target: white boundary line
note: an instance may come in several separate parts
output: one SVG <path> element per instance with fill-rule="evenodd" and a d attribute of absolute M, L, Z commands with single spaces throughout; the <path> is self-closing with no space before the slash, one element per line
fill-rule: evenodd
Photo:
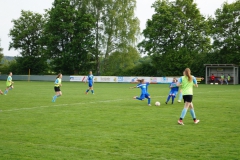
<path fill-rule="evenodd" d="M 32 107 L 26 108 L 13 109 L 9 110 L 1 110 L 1 112 L 10 112 L 14 111 L 27 110 L 42 108 L 55 107 L 61 106 L 76 105 L 84 104 L 95 103 L 107 103 L 109 102 L 120 101 L 124 99 L 117 99 L 115 100 L 109 100 L 101 101 L 91 102 L 87 102 L 81 103 L 83 102 L 79 103 L 67 104 L 59 104 L 55 105 L 43 106 Z"/>

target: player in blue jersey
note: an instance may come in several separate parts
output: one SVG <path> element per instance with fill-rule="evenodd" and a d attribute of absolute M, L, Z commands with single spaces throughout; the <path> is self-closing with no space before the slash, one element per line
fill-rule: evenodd
<path fill-rule="evenodd" d="M 177 85 L 177 79 L 175 78 L 173 78 L 173 82 L 170 84 L 169 88 L 171 89 L 167 98 L 166 103 L 165 101 L 166 105 L 172 96 L 172 105 L 174 103 L 174 99 L 176 96 L 178 92 L 179 87 Z"/>
<path fill-rule="evenodd" d="M 144 79 L 138 81 L 141 83 L 136 86 L 132 87 L 130 87 L 131 89 L 136 88 L 140 88 L 141 89 L 141 93 L 140 97 L 136 96 L 132 98 L 139 100 L 142 100 L 146 98 L 148 99 L 148 105 L 151 106 L 151 99 L 150 95 L 147 90 L 148 88 L 149 83 L 144 81 Z"/>
<path fill-rule="evenodd" d="M 55 102 L 57 98 L 61 96 L 62 94 L 61 90 L 60 89 L 60 88 L 62 85 L 61 81 L 62 83 L 62 75 L 63 74 L 59 73 L 56 78 L 55 83 L 54 81 L 54 86 L 55 96 L 53 96 L 52 101 L 53 102 Z"/>
<path fill-rule="evenodd" d="M 88 76 L 85 82 L 85 84 L 88 80 L 88 83 L 89 89 L 86 90 L 85 94 L 89 94 L 88 93 L 90 89 L 93 95 L 94 93 L 93 87 L 94 81 L 94 77 L 92 73 L 92 71 L 90 71 Z"/>

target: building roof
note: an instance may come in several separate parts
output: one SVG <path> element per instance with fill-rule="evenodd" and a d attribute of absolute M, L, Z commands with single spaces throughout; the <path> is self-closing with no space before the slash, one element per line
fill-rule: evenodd
<path fill-rule="evenodd" d="M 204 64 L 204 66 L 216 66 L 220 67 L 229 66 L 227 67 L 232 66 L 238 67 L 238 65 L 232 64 Z"/>

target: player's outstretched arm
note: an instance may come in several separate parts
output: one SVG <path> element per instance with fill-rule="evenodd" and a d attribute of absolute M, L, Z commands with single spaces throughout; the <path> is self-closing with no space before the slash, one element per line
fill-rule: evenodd
<path fill-rule="evenodd" d="M 133 87 L 128 88 L 130 89 L 138 88 L 135 86 Z"/>

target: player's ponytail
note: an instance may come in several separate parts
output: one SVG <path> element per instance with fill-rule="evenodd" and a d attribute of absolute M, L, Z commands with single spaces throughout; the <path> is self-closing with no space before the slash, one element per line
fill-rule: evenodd
<path fill-rule="evenodd" d="M 60 77 L 60 75 L 61 75 L 63 74 L 59 73 L 56 78 L 56 79 Z"/>
<path fill-rule="evenodd" d="M 188 68 L 186 68 L 184 72 L 185 72 L 185 76 L 189 77 L 188 78 L 188 81 L 191 82 L 192 81 L 191 70 Z"/>

